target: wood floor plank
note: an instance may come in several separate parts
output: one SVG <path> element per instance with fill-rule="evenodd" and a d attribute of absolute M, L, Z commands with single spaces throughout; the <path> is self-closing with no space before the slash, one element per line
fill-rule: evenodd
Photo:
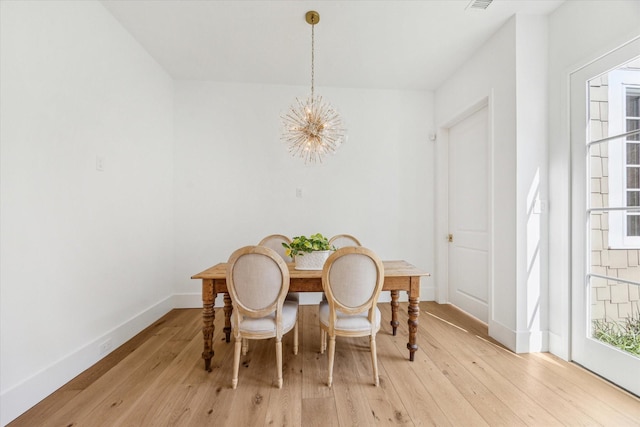
<path fill-rule="evenodd" d="M 233 425 L 244 426 L 254 426 L 263 425 L 266 418 L 267 410 L 270 403 L 271 391 L 276 387 L 275 340 L 262 340 L 250 341 L 249 352 L 240 358 L 240 369 L 237 389 L 232 391 L 238 395 L 230 402 L 229 420 L 233 421 Z"/>
<path fill-rule="evenodd" d="M 177 370 L 182 369 L 186 371 L 190 368 L 174 357 L 174 364 L 165 367 L 162 373 L 153 380 L 149 379 L 144 390 L 137 391 L 127 402 L 119 413 L 111 414 L 107 417 L 102 418 L 111 426 L 126 425 L 158 425 L 157 420 L 169 420 L 174 412 L 181 412 L 190 408 L 191 401 L 187 397 L 193 386 L 184 384 Z M 192 350 L 198 347 L 193 340 L 186 349 Z M 196 364 L 194 359 L 191 366 Z M 186 405 L 180 408 L 181 403 Z M 203 371 L 203 377 L 207 374 Z"/>
<path fill-rule="evenodd" d="M 305 350 L 302 354 L 302 367 L 303 371 L 302 386 L 302 399 L 319 398 L 325 398 L 334 397 L 333 391 L 326 386 L 327 376 L 328 360 L 326 354 L 320 354 L 320 332 L 318 314 L 318 305 L 301 307 L 301 313 L 305 327 L 304 329 L 305 341 Z"/>
<path fill-rule="evenodd" d="M 621 411 L 619 407 L 612 407 L 598 395 L 598 391 L 608 388 L 608 384 L 603 384 L 602 380 L 585 372 L 581 372 L 581 377 L 591 379 L 585 382 L 583 386 L 576 385 L 572 379 L 570 369 L 568 369 L 561 374 L 554 368 L 553 363 L 538 366 L 539 369 L 529 370 L 529 373 L 540 380 L 549 384 L 549 388 L 564 399 L 568 403 L 576 407 L 577 410 L 585 413 L 599 423 L 603 425 L 615 425 L 619 426 L 634 425 L 631 423 L 638 423 L 637 410 L 633 411 L 636 416 L 631 415 L 625 411 Z M 536 363 L 531 363 L 527 366 L 536 366 Z M 525 355 L 523 359 L 529 359 Z M 621 393 L 621 397 L 625 393 Z"/>
<path fill-rule="evenodd" d="M 404 425 L 409 426 L 414 424 L 408 410 L 398 394 L 390 377 L 389 373 L 385 370 L 385 365 L 379 361 L 380 383 L 379 387 L 362 387 L 372 412 L 376 424 L 381 425 Z"/>
<path fill-rule="evenodd" d="M 640 426 L 640 400 L 581 368 L 547 353 L 514 354 L 490 339 L 485 325 L 451 306 L 422 302 L 417 339 L 419 347 L 413 363 L 408 361 L 407 303 L 400 303 L 398 335 L 393 337 L 389 324 L 391 313 L 388 303 L 380 304 L 383 326 L 377 337 L 380 387 L 373 386 L 368 338 L 337 338 L 333 388 L 326 385 L 327 355 L 319 355 L 319 331 L 316 306 L 300 306 L 300 348 L 297 357 L 292 354 L 292 333 L 283 338 L 283 389 L 275 387 L 275 340 L 251 341 L 248 355 L 242 359 L 238 389 L 230 388 L 234 345 L 224 340 L 222 310 L 216 310 L 212 372 L 205 372 L 202 357 L 202 317 L 200 309 L 173 310 L 94 366 L 12 422 L 8 427 L 37 426 L 153 426 L 254 425 L 271 426 L 422 425 L 433 426 L 530 425 L 534 426 L 571 425 Z"/>
<path fill-rule="evenodd" d="M 493 352 L 493 356 L 484 354 L 483 359 L 490 366 L 501 368 L 500 375 L 509 380 L 525 394 L 527 399 L 531 400 L 551 414 L 561 423 L 565 424 L 567 419 L 584 426 L 596 424 L 605 425 L 612 423 L 618 425 L 635 425 L 640 407 L 639 400 L 607 382 L 587 372 L 573 364 L 567 363 L 548 353 L 539 353 L 517 355 L 505 349 Z M 621 411 L 617 404 L 615 412 L 602 399 L 603 391 L 613 391 L 617 397 L 616 402 L 626 409 Z M 466 345 L 475 351 L 487 342 L 477 339 L 464 340 Z M 535 424 L 541 423 L 540 417 L 544 414 L 538 411 L 535 416 L 529 413 L 529 418 Z M 436 321 L 425 333 L 434 335 L 440 326 Z M 452 329 L 446 333 L 448 346 L 452 341 L 450 335 L 460 334 L 459 330 Z M 570 380 L 572 371 L 577 373 L 578 384 Z M 530 359 L 548 361 L 546 363 L 537 364 Z M 463 358 L 464 350 L 457 351 L 457 357 Z M 500 390 L 496 385 L 491 385 L 492 390 Z M 633 415 L 629 416 L 627 410 L 633 410 Z M 499 350 L 499 346 L 493 347 Z"/>
<path fill-rule="evenodd" d="M 302 422 L 302 415 L 301 406 L 303 381 L 302 362 L 304 352 L 309 351 L 306 347 L 305 342 L 305 336 L 302 332 L 304 329 L 304 319 L 300 315 L 298 319 L 299 335 L 299 348 L 297 356 L 293 354 L 293 330 L 283 338 L 283 387 L 279 390 L 273 390 L 271 393 L 270 403 L 267 408 L 264 426 L 300 426 Z"/>
<path fill-rule="evenodd" d="M 551 370 L 557 375 L 564 374 L 577 387 L 585 390 L 589 390 L 591 394 L 597 395 L 599 400 L 632 420 L 640 422 L 640 402 L 638 398 L 630 393 L 624 391 L 607 381 L 577 365 L 570 363 L 566 363 L 550 353 L 534 353 L 521 355 L 527 364 L 534 361 Z"/>
<path fill-rule="evenodd" d="M 44 425 L 82 425 L 92 419 L 91 413 L 114 412 L 119 412 L 123 405 L 130 403 L 122 395 L 135 396 L 136 391 L 144 389 L 146 384 L 141 379 L 154 377 L 160 373 L 164 366 L 168 365 L 173 357 L 172 353 L 165 351 L 168 341 L 180 331 L 180 327 L 170 327 L 163 329 L 149 339 L 117 365 L 98 379 L 48 418 Z"/>
<path fill-rule="evenodd" d="M 358 376 L 362 382 L 362 390 L 368 402 L 376 425 L 414 425 L 402 401 L 398 396 L 395 390 L 389 374 L 383 361 L 387 359 L 389 352 L 393 352 L 385 342 L 388 337 L 387 332 L 377 333 L 377 345 L 379 377 L 380 384 L 377 388 L 373 384 L 372 364 L 368 337 L 363 337 L 353 341 L 354 345 L 353 353 L 355 361 L 355 367 L 358 371 Z M 393 363 L 389 365 L 395 370 Z"/>
<path fill-rule="evenodd" d="M 357 365 L 357 360 L 354 356 L 354 351 L 362 351 L 362 348 L 356 350 L 357 344 L 363 338 L 357 338 L 337 337 L 336 339 L 332 388 L 335 398 L 338 415 L 341 425 L 374 425 L 375 421 L 368 401 L 363 392 L 363 388 L 369 387 L 373 387 L 371 375 L 362 376 L 356 367 Z"/>
<path fill-rule="evenodd" d="M 420 349 L 415 355 L 415 359 L 422 360 L 422 364 L 409 363 L 414 375 L 421 380 L 428 392 L 434 391 L 431 395 L 453 425 L 462 425 L 470 422 L 476 426 L 488 424 L 473 406 L 465 397 L 463 390 L 458 389 L 451 381 L 446 370 L 440 369 L 434 362 L 434 353 L 438 349 L 430 342 L 425 340 L 423 334 L 419 343 Z M 398 343 L 398 351 L 402 350 L 406 352 L 406 347 Z"/>
<path fill-rule="evenodd" d="M 438 349 L 446 348 L 448 353 L 440 363 L 453 359 L 453 354 L 460 365 L 460 368 L 448 369 L 460 381 L 481 384 L 508 410 L 502 409 L 498 417 L 488 417 L 482 408 L 477 409 L 491 425 L 504 423 L 500 419 L 507 413 L 518 418 L 507 423 L 511 425 L 524 424 L 530 425 L 534 424 L 550 426 L 562 424 L 545 409 L 534 401 L 523 391 L 505 377 L 505 371 L 497 371 L 483 359 L 490 356 L 498 351 L 507 351 L 496 348 L 483 351 L 480 348 L 493 345 L 482 340 L 476 340 L 474 335 L 443 322 L 439 319 L 432 319 L 427 330 L 424 334 L 424 339 L 433 342 Z M 500 409 L 492 405 L 492 411 Z"/>
<path fill-rule="evenodd" d="M 406 346 L 408 336 L 398 331 L 398 335 L 394 336 L 388 331 L 382 328 L 378 335 L 386 335 L 377 339 L 380 343 L 379 348 L 385 356 L 378 359 L 388 376 L 388 380 L 392 385 L 414 425 L 428 425 L 449 426 L 453 425 L 450 419 L 440 406 L 434 396 L 438 396 L 438 390 L 433 383 L 426 384 L 416 375 L 411 367 L 405 368 L 408 364 Z M 387 326 L 391 318 L 391 313 L 388 304 L 380 305 L 383 323 Z M 432 364 L 428 365 L 420 363 L 420 369 L 433 371 L 437 368 Z M 430 375 L 439 375 L 436 371 Z M 418 354 L 418 359 L 415 363 L 421 359 Z"/>
<path fill-rule="evenodd" d="M 338 427 L 340 424 L 338 418 L 334 397 L 325 397 L 323 398 L 307 398 L 302 400 L 301 408 L 304 415 L 303 422 L 300 424 L 308 427 Z"/>
<path fill-rule="evenodd" d="M 189 393 L 192 389 L 189 385 L 207 382 L 209 373 L 202 369 L 203 365 L 198 356 L 202 349 L 201 333 L 190 324 L 189 333 L 179 336 L 186 339 L 178 339 L 171 341 L 165 350 L 170 352 L 173 356 L 172 363 L 168 366 L 164 366 L 162 371 L 159 375 L 147 378 L 143 383 L 144 387 L 136 393 L 130 393 L 118 414 L 111 415 L 107 419 L 110 425 L 156 425 L 158 419 L 168 419 L 171 410 L 180 413 L 180 417 L 188 417 L 192 402 L 186 401 L 184 395 Z M 214 335 L 214 339 L 223 337 L 222 327 L 218 327 Z M 185 407 L 176 407 L 180 402 L 185 402 Z M 222 325 L 221 318 L 218 323 Z M 190 382 L 186 380 L 190 377 Z"/>
<path fill-rule="evenodd" d="M 156 333 L 159 328 L 180 325 L 194 318 L 193 314 L 185 310 L 172 310 L 147 328 L 119 347 L 89 369 L 78 375 L 23 415 L 14 420 L 13 425 L 42 426 L 46 424 L 48 419 L 84 390 L 117 365 L 123 359 Z"/>

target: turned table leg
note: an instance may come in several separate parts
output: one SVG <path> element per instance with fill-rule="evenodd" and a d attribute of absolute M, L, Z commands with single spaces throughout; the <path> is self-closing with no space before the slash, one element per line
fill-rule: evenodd
<path fill-rule="evenodd" d="M 392 332 L 393 336 L 396 336 L 397 329 L 399 325 L 398 316 L 399 301 L 398 303 L 399 295 L 399 290 L 393 290 L 390 292 L 391 296 L 391 307 L 392 319 L 390 323 L 392 328 Z"/>
<path fill-rule="evenodd" d="M 225 339 L 228 344 L 230 342 L 231 326 L 231 322 L 232 306 L 230 297 L 228 293 L 224 293 L 224 307 L 225 325 L 223 329 L 225 335 Z"/>
<path fill-rule="evenodd" d="M 416 342 L 416 338 L 418 326 L 419 306 L 419 293 L 420 289 L 419 284 L 420 282 L 419 277 L 411 277 L 411 285 L 409 293 L 409 300 L 408 313 L 409 317 L 408 321 L 409 335 L 409 340 L 407 347 L 410 352 L 410 361 L 414 361 L 414 353 L 418 350 L 418 346 Z"/>
<path fill-rule="evenodd" d="M 202 356 L 205 362 L 205 370 L 211 372 L 211 359 L 213 358 L 214 354 L 212 343 L 215 328 L 214 324 L 215 316 L 214 308 L 215 294 L 212 280 L 203 280 L 202 288 L 203 310 L 203 328 L 202 328 L 204 343 L 204 348 Z"/>

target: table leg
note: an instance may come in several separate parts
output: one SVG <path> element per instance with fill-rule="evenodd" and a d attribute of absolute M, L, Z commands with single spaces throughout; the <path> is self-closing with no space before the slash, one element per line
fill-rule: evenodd
<path fill-rule="evenodd" d="M 212 281 L 203 279 L 202 288 L 203 310 L 203 328 L 202 328 L 204 343 L 204 348 L 202 356 L 205 362 L 205 370 L 211 373 L 211 360 L 214 354 L 212 343 L 215 328 L 214 324 L 215 316 L 214 308 L 215 294 Z"/>
<path fill-rule="evenodd" d="M 390 323 L 392 330 L 393 336 L 396 336 L 397 329 L 399 325 L 398 316 L 399 301 L 398 303 L 399 295 L 399 290 L 390 290 L 391 298 L 391 307 L 392 319 Z"/>
<path fill-rule="evenodd" d="M 416 342 L 416 338 L 418 326 L 419 307 L 420 277 L 411 277 L 411 284 L 409 293 L 409 302 L 408 311 L 409 317 L 408 321 L 409 333 L 409 340 L 407 347 L 410 352 L 410 361 L 414 361 L 414 353 L 418 350 L 418 346 Z"/>
<path fill-rule="evenodd" d="M 230 297 L 228 293 L 224 293 L 224 305 L 225 325 L 223 329 L 225 335 L 225 339 L 228 344 L 230 342 L 231 326 L 231 322 L 232 306 Z"/>

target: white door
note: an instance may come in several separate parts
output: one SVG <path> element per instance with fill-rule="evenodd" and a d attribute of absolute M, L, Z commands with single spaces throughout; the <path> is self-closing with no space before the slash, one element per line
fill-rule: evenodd
<path fill-rule="evenodd" d="M 488 322 L 489 265 L 490 255 L 489 251 L 490 215 L 489 190 L 490 179 L 488 125 L 488 106 L 484 104 L 449 128 L 449 248 L 448 252 L 449 302 L 484 322 Z"/>
<path fill-rule="evenodd" d="M 631 392 L 640 395 L 640 358 L 615 346 L 607 337 L 615 337 L 618 332 L 623 333 L 627 316 L 639 316 L 640 268 L 637 261 L 640 238 L 640 136 L 626 134 L 631 130 L 640 128 L 640 82 L 631 70 L 640 73 L 640 40 L 636 40 L 571 74 L 571 129 L 572 177 L 572 303 L 571 358 L 578 363 Z"/>

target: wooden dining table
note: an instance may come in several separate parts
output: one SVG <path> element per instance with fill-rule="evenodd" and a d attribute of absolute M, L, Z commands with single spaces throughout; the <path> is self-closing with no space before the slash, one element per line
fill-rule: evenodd
<path fill-rule="evenodd" d="M 420 278 L 430 275 L 405 261 L 383 261 L 384 269 L 384 280 L 383 291 L 389 291 L 391 296 L 391 305 L 392 319 L 390 323 L 394 337 L 399 325 L 398 319 L 399 291 L 406 291 L 408 295 L 408 340 L 409 360 L 414 361 L 414 353 L 419 349 L 416 340 L 418 324 L 420 292 Z M 224 293 L 224 305 L 225 325 L 223 330 L 226 336 L 226 343 L 230 342 L 232 307 L 226 284 L 226 263 L 219 263 L 191 277 L 202 280 L 203 326 L 204 349 L 202 355 L 205 362 L 205 369 L 211 372 L 211 360 L 214 355 L 212 342 L 215 329 L 214 324 L 215 315 L 214 303 L 218 293 Z M 322 270 L 295 270 L 295 263 L 289 263 L 290 284 L 288 292 L 322 292 Z"/>

